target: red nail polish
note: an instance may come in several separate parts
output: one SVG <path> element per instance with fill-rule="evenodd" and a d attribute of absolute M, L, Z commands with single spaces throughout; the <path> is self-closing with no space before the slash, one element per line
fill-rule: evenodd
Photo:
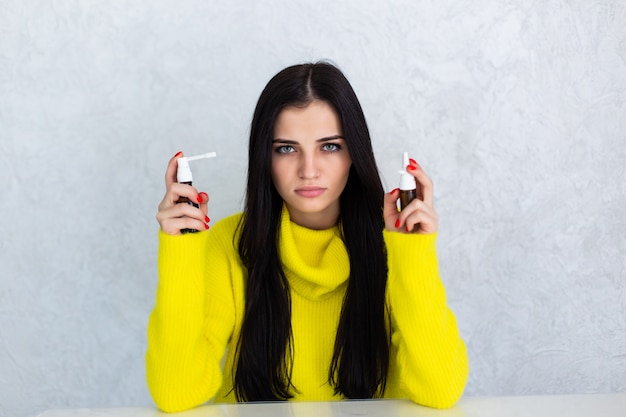
<path fill-rule="evenodd" d="M 413 171 L 417 169 L 418 168 L 413 166 L 408 166 L 407 168 L 409 171 Z"/>
<path fill-rule="evenodd" d="M 205 229 L 208 230 L 209 229 L 209 225 L 207 224 L 205 224 Z"/>
<path fill-rule="evenodd" d="M 411 158 L 409 158 L 410 163 L 413 165 L 417 165 L 417 164 L 416 160 L 415 160 Z"/>
<path fill-rule="evenodd" d="M 197 197 L 197 201 L 198 203 L 202 203 L 203 201 L 202 195 L 198 195 Z"/>
<path fill-rule="evenodd" d="M 207 216 L 205 216 L 205 223 L 209 223 L 210 222 L 210 218 Z"/>
<path fill-rule="evenodd" d="M 396 188 L 392 190 L 391 193 L 392 194 L 394 194 L 399 191 L 399 188 Z"/>
<path fill-rule="evenodd" d="M 401 224 L 399 219 L 397 219 L 395 223 L 395 227 L 396 229 L 399 228 Z"/>
<path fill-rule="evenodd" d="M 182 155 L 182 151 L 177 152 L 174 156 L 174 157 L 178 157 L 178 156 Z"/>

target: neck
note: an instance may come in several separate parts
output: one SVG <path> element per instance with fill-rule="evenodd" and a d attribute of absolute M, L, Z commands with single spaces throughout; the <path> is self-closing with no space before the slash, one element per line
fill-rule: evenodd
<path fill-rule="evenodd" d="M 289 213 L 290 220 L 300 226 L 314 230 L 325 230 L 336 226 L 339 218 L 339 206 L 335 207 L 330 207 L 322 212 L 310 213 L 300 212 L 291 208 L 287 204 L 287 209 Z"/>

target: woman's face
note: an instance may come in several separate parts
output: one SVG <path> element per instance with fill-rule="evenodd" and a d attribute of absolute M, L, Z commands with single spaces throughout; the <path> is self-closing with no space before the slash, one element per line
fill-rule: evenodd
<path fill-rule="evenodd" d="M 334 226 L 337 222 L 340 210 L 339 198 L 347 182 L 351 164 L 351 160 L 343 134 L 338 116 L 332 106 L 322 100 L 315 100 L 305 107 L 287 107 L 280 112 L 275 123 L 273 139 L 272 166 L 272 179 L 277 190 L 285 202 L 292 221 L 304 227 L 321 230 Z"/>

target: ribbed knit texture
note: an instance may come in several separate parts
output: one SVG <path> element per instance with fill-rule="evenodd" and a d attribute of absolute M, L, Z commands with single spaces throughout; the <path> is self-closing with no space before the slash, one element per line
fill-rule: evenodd
<path fill-rule="evenodd" d="M 146 361 L 148 387 L 158 408 L 170 412 L 185 410 L 211 400 L 218 402 L 235 402 L 232 386 L 235 344 L 238 339 L 244 308 L 244 274 L 235 243 L 235 230 L 241 215 L 237 214 L 220 221 L 208 232 L 175 236 L 159 232 L 159 280 L 155 306 L 148 323 L 148 346 Z M 387 297 L 392 323 L 390 369 L 385 398 L 409 398 L 419 404 L 439 408 L 452 406 L 462 395 L 468 373 L 468 363 L 465 345 L 459 336 L 454 315 L 447 307 L 445 291 L 439 276 L 435 245 L 436 235 L 409 235 L 383 231 L 387 247 L 389 271 Z M 337 228 L 319 231 L 310 230 L 292 223 L 285 209 L 282 218 L 279 251 L 292 292 L 292 326 L 294 342 L 294 360 L 292 374 L 296 400 L 338 400 L 327 380 L 338 321 L 349 274 L 349 259 Z"/>

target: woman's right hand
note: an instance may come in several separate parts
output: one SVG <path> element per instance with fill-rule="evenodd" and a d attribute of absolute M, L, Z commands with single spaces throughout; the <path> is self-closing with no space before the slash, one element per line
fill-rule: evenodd
<path fill-rule="evenodd" d="M 163 232 L 172 235 L 181 235 L 181 229 L 186 229 L 207 230 L 210 219 L 207 215 L 209 197 L 207 193 L 199 191 L 191 185 L 183 184 L 179 184 L 176 177 L 177 173 L 177 159 L 183 156 L 183 152 L 179 152 L 169 161 L 165 176 L 166 192 L 161 202 L 158 207 L 156 218 Z M 180 197 L 185 197 L 195 203 L 196 201 L 200 207 L 195 207 L 190 204 L 182 203 L 177 203 Z"/>

